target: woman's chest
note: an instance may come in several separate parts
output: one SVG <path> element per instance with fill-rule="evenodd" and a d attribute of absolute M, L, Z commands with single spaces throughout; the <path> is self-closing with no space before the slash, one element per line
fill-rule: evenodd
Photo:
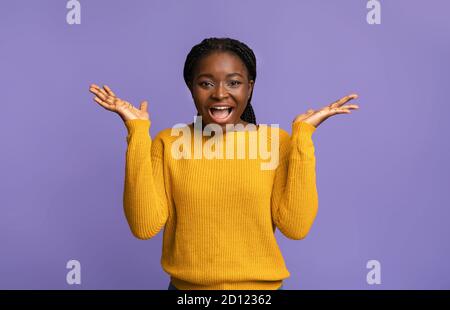
<path fill-rule="evenodd" d="M 169 181 L 173 190 L 172 195 L 175 202 L 186 201 L 193 203 L 199 203 L 203 201 L 220 201 L 224 203 L 239 203 L 240 200 L 251 201 L 266 201 L 270 198 L 274 180 L 275 170 L 268 170 L 262 169 L 261 160 L 241 159 L 217 159 L 211 160 L 181 159 L 171 166 L 168 172 Z"/>

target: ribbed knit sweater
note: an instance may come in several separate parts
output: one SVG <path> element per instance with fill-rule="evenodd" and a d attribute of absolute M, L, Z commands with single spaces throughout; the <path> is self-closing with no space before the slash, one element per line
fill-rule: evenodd
<path fill-rule="evenodd" d="M 274 235 L 276 227 L 288 238 L 298 240 L 305 238 L 314 222 L 318 208 L 318 196 L 316 186 L 315 159 L 312 135 L 316 128 L 305 122 L 292 123 L 292 136 L 280 128 L 267 125 L 259 125 L 256 130 L 227 132 L 217 137 L 228 138 L 231 134 L 236 144 L 251 139 L 253 132 L 260 132 L 263 128 L 278 135 L 279 161 L 275 169 L 261 170 L 261 163 L 266 161 L 261 156 L 229 159 L 225 158 L 176 159 L 173 155 L 171 143 L 180 138 L 171 134 L 172 127 L 162 130 L 152 139 L 149 132 L 151 121 L 135 119 L 126 121 L 124 126 L 128 129 L 123 203 L 126 218 L 134 236 L 143 240 L 152 238 L 164 227 L 161 263 L 164 271 L 169 274 L 174 287 L 184 290 L 198 289 L 205 290 L 277 290 L 290 275 Z M 188 126 L 192 133 L 191 142 L 195 140 L 193 123 Z M 201 145 L 205 145 L 210 137 L 201 136 Z M 270 147 L 273 135 L 266 134 L 267 142 Z"/>

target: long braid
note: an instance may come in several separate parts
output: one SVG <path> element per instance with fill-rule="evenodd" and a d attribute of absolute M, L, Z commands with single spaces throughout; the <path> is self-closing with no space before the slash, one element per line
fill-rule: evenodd
<path fill-rule="evenodd" d="M 234 53 L 242 60 L 246 67 L 248 72 L 248 79 L 255 81 L 256 79 L 256 57 L 252 50 L 245 44 L 237 40 L 229 38 L 207 38 L 200 43 L 194 46 L 187 55 L 184 67 L 183 74 L 186 85 L 191 89 L 194 71 L 196 66 L 201 58 L 209 54 L 214 51 L 229 51 Z M 249 123 L 252 123 L 256 125 L 256 117 L 251 102 L 253 90 L 248 100 L 246 107 L 241 116 L 241 119 Z"/>

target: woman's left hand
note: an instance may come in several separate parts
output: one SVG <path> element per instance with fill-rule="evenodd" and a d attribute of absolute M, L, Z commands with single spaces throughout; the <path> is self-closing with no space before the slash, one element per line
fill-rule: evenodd
<path fill-rule="evenodd" d="M 355 104 L 345 105 L 344 104 L 353 99 L 359 98 L 357 94 L 352 94 L 342 98 L 319 110 L 310 109 L 305 113 L 299 115 L 293 120 L 293 124 L 294 123 L 302 121 L 307 123 L 317 128 L 320 124 L 331 116 L 338 114 L 350 114 L 352 109 L 359 109 L 359 106 Z"/>

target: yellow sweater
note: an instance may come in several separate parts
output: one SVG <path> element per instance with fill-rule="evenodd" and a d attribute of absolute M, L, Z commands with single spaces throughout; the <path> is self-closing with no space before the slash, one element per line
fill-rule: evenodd
<path fill-rule="evenodd" d="M 261 170 L 262 158 L 228 159 L 173 159 L 170 145 L 179 137 L 171 135 L 171 128 L 163 129 L 153 140 L 149 133 L 151 122 L 147 120 L 130 120 L 125 122 L 128 131 L 127 142 L 124 193 L 124 209 L 126 218 L 134 237 L 145 240 L 153 237 L 164 227 L 161 263 L 165 272 L 169 274 L 175 287 L 182 290 L 199 289 L 212 290 L 244 289 L 275 290 L 281 286 L 283 280 L 290 276 L 274 235 L 276 226 L 287 238 L 298 240 L 306 237 L 314 221 L 318 208 L 318 198 L 316 183 L 314 145 L 311 137 L 316 128 L 304 122 L 292 123 L 292 136 L 280 128 L 264 125 L 267 130 L 275 130 L 279 138 L 279 163 L 275 170 Z M 252 131 L 236 131 L 235 137 L 241 136 L 247 142 Z M 263 129 L 261 124 L 256 131 Z M 190 123 L 189 128 L 195 131 Z"/>

